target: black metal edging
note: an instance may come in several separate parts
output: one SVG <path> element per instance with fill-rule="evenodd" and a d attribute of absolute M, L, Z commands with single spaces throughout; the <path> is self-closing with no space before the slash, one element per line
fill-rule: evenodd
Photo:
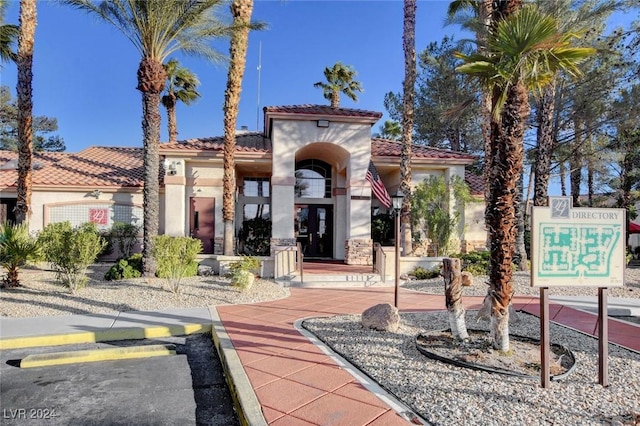
<path fill-rule="evenodd" d="M 416 346 L 417 350 L 428 358 L 436 360 L 460 367 L 472 369 L 474 370 L 507 375 L 529 379 L 540 379 L 540 375 L 529 375 L 508 370 L 497 368 L 489 367 L 456 359 L 444 357 L 424 349 L 417 341 L 423 334 L 419 334 L 416 338 Z M 551 381 L 559 381 L 564 379 L 575 370 L 577 362 L 572 352 L 566 346 L 555 343 L 551 344 L 562 349 L 572 362 L 572 366 L 563 373 L 558 375 L 550 376 Z M 536 343 L 540 344 L 540 341 L 529 337 L 511 334 L 510 336 L 525 342 Z M 480 330 L 468 329 L 469 333 L 477 332 L 486 333 L 486 330 Z M 451 332 L 448 328 L 439 332 Z"/>

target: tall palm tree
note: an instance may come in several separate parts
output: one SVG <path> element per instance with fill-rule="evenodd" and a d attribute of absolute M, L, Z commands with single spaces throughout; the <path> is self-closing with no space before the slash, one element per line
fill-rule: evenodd
<path fill-rule="evenodd" d="M 234 234 L 235 203 L 234 196 L 236 187 L 235 172 L 235 133 L 242 82 L 246 64 L 246 57 L 248 42 L 249 28 L 253 7 L 253 0 L 235 0 L 230 4 L 235 30 L 231 38 L 230 49 L 230 58 L 224 107 L 224 158 L 223 187 L 223 220 L 224 224 L 223 245 L 223 254 L 228 255 L 234 255 Z"/>
<path fill-rule="evenodd" d="M 161 95 L 165 87 L 166 75 L 163 63 L 170 54 L 181 51 L 187 54 L 201 56 L 213 61 L 220 61 L 223 57 L 208 44 L 214 39 L 229 35 L 230 27 L 222 23 L 215 15 L 219 7 L 224 4 L 224 0 L 202 0 L 198 1 L 180 0 L 147 0 L 143 1 L 131 0 L 107 0 L 97 3 L 92 0 L 63 0 L 63 2 L 95 16 L 113 26 L 132 42 L 142 57 L 137 72 L 138 84 L 137 89 L 142 93 L 142 121 L 144 156 L 144 178 L 143 201 L 145 207 L 143 215 L 143 268 L 146 276 L 154 276 L 156 267 L 151 254 L 153 239 L 158 233 L 159 223 L 159 163 L 160 109 Z"/>
<path fill-rule="evenodd" d="M 403 84 L 402 144 L 400 166 L 401 181 L 400 188 L 404 195 L 402 206 L 402 236 L 403 254 L 408 255 L 412 254 L 411 209 L 411 185 L 412 177 L 411 168 L 412 136 L 414 120 L 414 92 L 416 73 L 415 32 L 416 0 L 404 0 L 403 45 L 405 72 Z"/>
<path fill-rule="evenodd" d="M 323 89 L 323 94 L 324 98 L 330 101 L 333 108 L 338 108 L 340 103 L 340 93 L 342 93 L 351 99 L 357 102 L 357 96 L 356 92 L 362 92 L 363 90 L 360 82 L 355 80 L 357 73 L 353 68 L 347 65 L 343 65 L 341 62 L 337 62 L 333 67 L 325 67 L 324 74 L 327 82 L 315 82 L 314 87 Z"/>
<path fill-rule="evenodd" d="M 15 211 L 16 223 L 28 222 L 31 212 L 33 141 L 33 120 L 32 111 L 33 107 L 32 90 L 33 71 L 32 73 L 35 31 L 37 20 L 36 0 L 21 0 L 19 16 L 20 26 L 17 56 L 16 60 L 18 73 L 17 84 L 18 126 L 18 168 L 17 195 Z"/>
<path fill-rule="evenodd" d="M 9 3 L 5 0 L 0 0 L 0 62 L 16 61 L 16 53 L 12 50 L 12 46 L 18 38 L 20 30 L 18 26 L 10 24 L 4 24 L 4 20 L 6 9 Z"/>
<path fill-rule="evenodd" d="M 196 90 L 200 82 L 197 76 L 188 69 L 180 66 L 179 62 L 175 59 L 172 59 L 163 65 L 167 76 L 167 85 L 165 93 L 161 100 L 167 111 L 169 143 L 175 143 L 177 139 L 176 103 L 179 101 L 183 103 L 189 105 L 202 95 Z"/>
<path fill-rule="evenodd" d="M 528 5 L 514 12 L 504 13 L 506 17 L 498 22 L 489 34 L 487 50 L 484 54 L 458 55 L 466 63 L 457 69 L 462 72 L 476 76 L 484 87 L 490 89 L 493 94 L 493 115 L 491 148 L 494 158 L 490 182 L 491 186 L 487 222 L 491 239 L 490 291 L 485 303 L 490 304 L 491 320 L 491 334 L 495 348 L 504 351 L 509 350 L 508 319 L 513 289 L 511 265 L 515 248 L 516 224 L 514 195 L 517 190 L 523 162 L 523 140 L 525 123 L 529 113 L 529 92 L 533 90 L 540 92 L 560 68 L 573 77 L 580 75 L 578 64 L 593 53 L 593 49 L 570 47 L 571 40 L 578 36 L 574 33 L 559 33 L 557 19 L 540 12 L 535 5 Z"/>

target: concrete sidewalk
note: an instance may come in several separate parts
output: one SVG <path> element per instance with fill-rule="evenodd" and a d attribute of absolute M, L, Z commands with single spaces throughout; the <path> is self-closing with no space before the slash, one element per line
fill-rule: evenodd
<path fill-rule="evenodd" d="M 640 299 L 620 298 L 607 297 L 607 308 L 608 316 L 615 317 L 640 316 Z M 576 309 L 594 313 L 598 313 L 598 298 L 589 296 L 550 296 L 550 302 L 558 304 Z"/>

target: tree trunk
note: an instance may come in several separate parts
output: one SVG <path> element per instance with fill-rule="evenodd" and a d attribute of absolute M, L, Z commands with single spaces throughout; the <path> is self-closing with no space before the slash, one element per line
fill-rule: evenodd
<path fill-rule="evenodd" d="M 445 299 L 449 317 L 449 322 L 452 334 L 455 338 L 462 341 L 469 338 L 466 326 L 465 317 L 465 310 L 462 301 L 462 283 L 460 259 L 454 258 L 445 258 L 443 261 L 443 274 L 445 290 Z"/>
<path fill-rule="evenodd" d="M 595 175 L 594 155 L 593 144 L 593 140 L 591 135 L 589 135 L 586 140 L 587 160 L 587 176 L 588 198 L 588 207 L 594 207 L 595 181 L 594 183 Z"/>
<path fill-rule="evenodd" d="M 20 19 L 17 58 L 17 95 L 18 117 L 18 173 L 15 215 L 18 224 L 29 220 L 31 213 L 33 143 L 32 88 L 33 75 L 32 71 L 35 31 L 37 20 L 36 0 L 20 0 Z"/>
<path fill-rule="evenodd" d="M 521 173 L 518 185 L 518 189 L 515 195 L 515 202 L 517 226 L 516 247 L 516 251 L 517 255 L 515 260 L 519 271 L 527 271 L 528 269 L 527 256 L 525 240 L 525 231 L 526 227 L 525 218 L 526 203 L 523 203 L 522 196 L 524 189 L 524 178 L 522 173 Z"/>
<path fill-rule="evenodd" d="M 551 159 L 555 143 L 554 136 L 554 122 L 555 98 L 556 84 L 554 78 L 547 87 L 543 88 L 543 93 L 537 109 L 537 121 L 538 125 L 537 134 L 537 145 L 535 163 L 534 198 L 534 206 L 548 206 L 548 188 L 549 184 Z"/>
<path fill-rule="evenodd" d="M 414 122 L 414 102 L 416 71 L 415 34 L 416 0 L 404 0 L 404 14 L 403 43 L 405 74 L 403 85 L 403 129 L 401 159 L 401 189 L 404 195 L 402 210 L 402 237 L 403 253 L 406 257 L 412 253 L 411 212 L 411 192 L 412 176 L 411 171 L 412 137 Z"/>
<path fill-rule="evenodd" d="M 501 122 L 492 138 L 492 151 L 494 155 L 494 166 L 491 172 L 491 198 L 487 215 L 487 222 L 491 236 L 491 258 L 489 279 L 490 283 L 489 300 L 491 304 L 491 332 L 494 348 L 504 351 L 509 351 L 508 321 L 509 317 L 509 307 L 513 295 L 512 266 L 517 230 L 515 206 L 519 180 L 522 172 L 523 156 L 523 141 L 525 122 L 529 113 L 528 92 L 522 83 L 518 82 L 509 88 L 507 102 L 501 115 Z"/>
<path fill-rule="evenodd" d="M 334 108 L 339 108 L 340 100 L 340 94 L 339 90 L 334 90 L 332 95 L 331 102 L 331 107 Z"/>
<path fill-rule="evenodd" d="M 223 214 L 224 228 L 223 251 L 224 255 L 233 255 L 235 230 L 234 222 L 235 216 L 235 192 L 236 188 L 235 169 L 235 133 L 243 76 L 245 71 L 249 29 L 253 6 L 253 0 L 233 0 L 231 7 L 234 25 L 237 29 L 232 34 L 230 46 L 230 59 L 224 108 L 224 130 L 225 134 L 224 153 L 223 200 Z"/>
<path fill-rule="evenodd" d="M 575 130 L 574 141 L 569 159 L 570 171 L 570 185 L 572 198 L 574 207 L 580 207 L 581 205 L 580 194 L 582 171 L 583 154 L 582 156 L 583 128 L 582 121 L 579 116 L 574 119 L 574 126 Z"/>
<path fill-rule="evenodd" d="M 141 60 L 138 71 L 138 89 L 142 94 L 142 100 L 143 116 L 142 121 L 144 156 L 144 178 L 143 201 L 144 208 L 143 215 L 144 219 L 143 228 L 143 272 L 146 277 L 154 277 L 156 270 L 156 264 L 151 255 L 154 237 L 158 235 L 159 225 L 159 148 L 161 117 L 160 112 L 161 94 L 164 88 L 166 74 L 161 62 L 151 57 L 146 57 Z"/>
<path fill-rule="evenodd" d="M 177 143 L 177 134 L 176 107 L 176 97 L 174 93 L 169 93 L 164 104 L 166 108 L 167 112 L 167 122 L 168 129 L 169 143 Z"/>

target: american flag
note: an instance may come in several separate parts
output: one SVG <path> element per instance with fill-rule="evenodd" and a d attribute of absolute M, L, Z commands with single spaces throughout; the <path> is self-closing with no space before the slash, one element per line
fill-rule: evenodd
<path fill-rule="evenodd" d="M 385 207 L 389 208 L 392 204 L 390 196 L 375 167 L 371 159 L 369 165 L 366 175 L 366 179 L 370 182 L 372 191 L 374 195 Z"/>

